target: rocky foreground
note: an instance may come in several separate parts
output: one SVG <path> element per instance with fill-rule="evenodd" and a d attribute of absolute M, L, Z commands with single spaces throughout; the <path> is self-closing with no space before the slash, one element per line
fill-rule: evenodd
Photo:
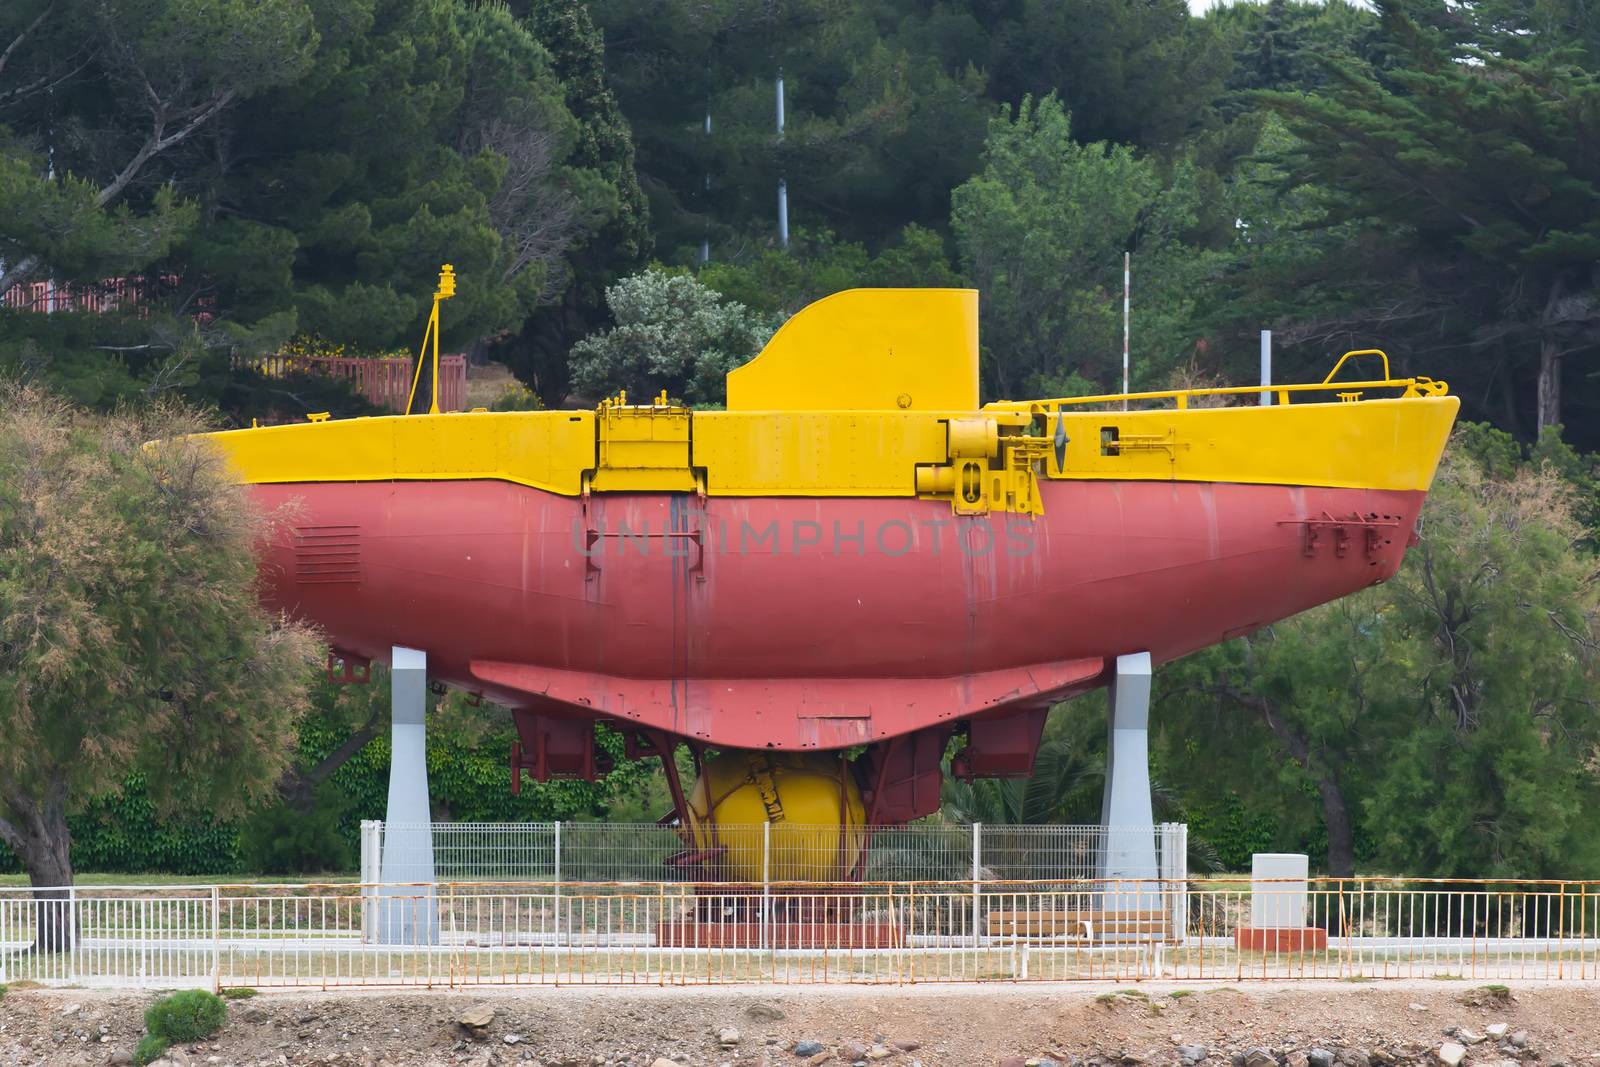
<path fill-rule="evenodd" d="M 1457 1067 L 1600 1067 L 1600 985 L 1474 986 L 1459 982 L 1171 987 L 1030 986 L 753 989 L 499 989 L 467 994 L 438 991 L 277 993 L 232 1001 L 227 1025 L 210 1041 L 171 1050 L 161 1067 L 317 1065 L 356 1067 L 539 1065 L 543 1067 L 798 1067 L 802 1065 L 910 1067 Z M 0 1002 L 0 1065 L 123 1065 L 143 1031 L 142 1011 L 158 994 L 12 988 Z"/>

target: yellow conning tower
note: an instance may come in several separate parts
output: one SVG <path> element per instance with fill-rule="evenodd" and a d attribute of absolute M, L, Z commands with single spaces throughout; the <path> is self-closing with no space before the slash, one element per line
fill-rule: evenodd
<path fill-rule="evenodd" d="M 792 317 L 754 360 L 729 373 L 726 411 L 691 411 L 663 397 L 642 405 L 618 396 L 593 411 L 476 412 L 354 419 L 258 428 L 212 435 L 229 453 L 243 480 L 256 483 L 497 479 L 567 496 L 616 492 L 693 492 L 713 496 L 812 497 L 917 497 L 947 501 L 957 514 L 1043 512 L 1042 485 L 1054 480 L 1183 481 L 1426 490 L 1457 408 L 1441 381 L 1389 377 L 1386 357 L 1382 379 L 1273 387 L 1274 404 L 1255 406 L 1256 387 L 978 403 L 978 293 L 961 289 L 857 289 L 826 297 Z M 1243 401 L 1242 406 L 1192 407 L 1201 395 Z"/>

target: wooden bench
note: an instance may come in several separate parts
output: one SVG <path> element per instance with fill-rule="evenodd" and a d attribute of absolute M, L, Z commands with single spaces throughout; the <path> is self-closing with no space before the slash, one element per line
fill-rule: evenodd
<path fill-rule="evenodd" d="M 1001 911 L 987 913 L 987 932 L 991 937 L 1052 938 L 1089 941 L 1113 939 L 1165 940 L 1168 936 L 1170 918 L 1162 911 Z"/>

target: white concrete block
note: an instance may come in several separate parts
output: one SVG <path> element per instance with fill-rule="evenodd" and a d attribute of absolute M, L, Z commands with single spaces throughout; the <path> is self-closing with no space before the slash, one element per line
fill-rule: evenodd
<path fill-rule="evenodd" d="M 1309 868 L 1308 856 L 1303 854 L 1253 854 L 1252 862 L 1251 926 L 1255 928 L 1303 928 L 1306 924 L 1307 883 Z"/>

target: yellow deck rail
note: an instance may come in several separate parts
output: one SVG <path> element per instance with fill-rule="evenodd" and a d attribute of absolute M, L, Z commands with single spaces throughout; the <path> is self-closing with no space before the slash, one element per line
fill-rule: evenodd
<path fill-rule="evenodd" d="M 1397 379 L 1391 377 L 1388 356 L 1381 349 L 1362 349 L 1345 352 L 1322 382 L 1263 386 L 1259 385 L 1166 390 L 1013 401 L 996 401 L 984 405 L 985 410 L 1047 414 L 1070 407 L 1143 401 L 1173 400 L 1177 409 L 1186 409 L 1191 399 L 1202 397 L 1255 395 L 1268 392 L 1276 394 L 1278 406 L 1290 404 L 1292 395 L 1311 393 L 1336 393 L 1341 400 L 1355 399 L 1368 390 L 1392 389 L 1400 391 L 1400 398 L 1448 395 L 1448 383 L 1421 376 Z M 1383 379 L 1335 383 L 1335 376 L 1351 358 L 1377 354 L 1383 361 L 1384 375 Z"/>

